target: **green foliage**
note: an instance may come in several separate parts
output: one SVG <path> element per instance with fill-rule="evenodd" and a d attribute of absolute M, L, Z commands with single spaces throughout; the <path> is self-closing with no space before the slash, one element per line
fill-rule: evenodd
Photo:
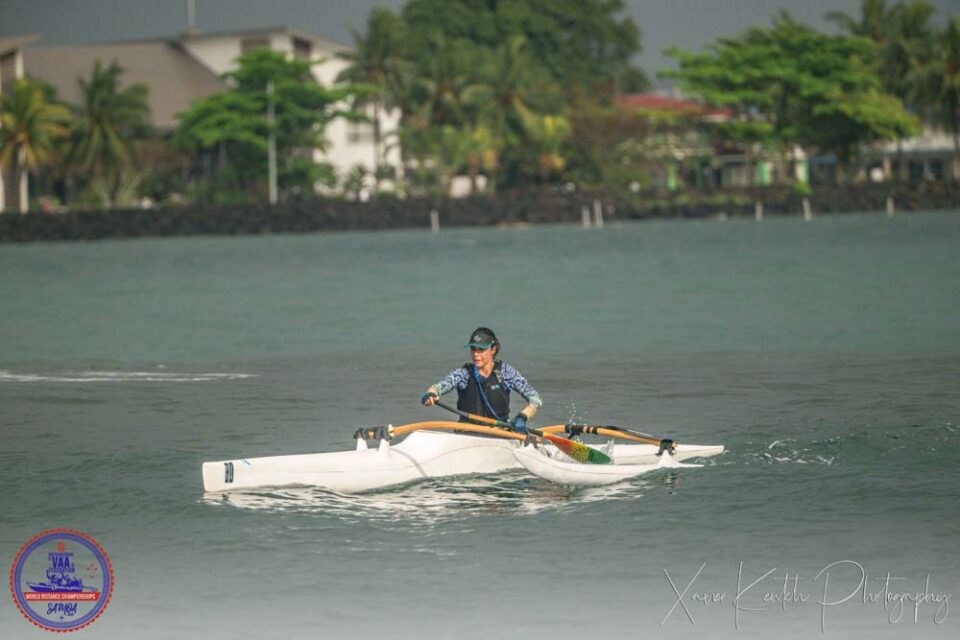
<path fill-rule="evenodd" d="M 541 68 L 530 59 L 528 41 L 522 35 L 514 35 L 494 50 L 492 54 L 480 60 L 476 70 L 476 79 L 464 94 L 469 119 L 475 123 L 468 128 L 471 132 L 483 131 L 485 138 L 475 153 L 490 156 L 495 153 L 498 160 L 485 162 L 494 190 L 502 166 L 506 166 L 507 170 L 542 176 L 542 171 L 536 162 L 530 162 L 527 154 L 543 135 L 538 133 L 537 126 L 546 118 L 561 117 L 553 112 L 562 101 L 558 87 Z"/>
<path fill-rule="evenodd" d="M 352 30 L 354 45 L 352 50 L 343 53 L 339 56 L 350 64 L 338 75 L 337 82 L 349 82 L 356 85 L 369 87 L 368 91 L 355 94 L 353 98 L 353 109 L 373 108 L 372 121 L 374 144 L 373 166 L 379 166 L 383 160 L 382 152 L 384 133 L 381 129 L 381 113 L 383 109 L 399 107 L 409 64 L 403 57 L 407 30 L 402 20 L 388 9 L 374 8 L 368 17 L 366 35 Z M 381 178 L 378 172 L 373 176 L 378 187 Z"/>
<path fill-rule="evenodd" d="M 644 181 L 652 156 L 648 143 L 655 130 L 650 121 L 630 113 L 619 107 L 598 103 L 588 98 L 581 98 L 572 104 L 569 114 L 571 129 L 568 145 L 567 175 L 583 187 L 613 185 L 624 187 L 635 181 Z"/>
<path fill-rule="evenodd" d="M 604 87 L 608 93 L 622 81 L 627 80 L 634 86 L 640 85 L 638 73 L 631 60 L 640 49 L 640 31 L 630 18 L 618 17 L 624 8 L 623 0 L 553 0 L 546 2 L 535 0 L 409 0 L 401 13 L 411 31 L 409 39 L 412 59 L 420 63 L 433 54 L 428 43 L 432 35 L 441 34 L 448 40 L 468 42 L 482 50 L 492 51 L 515 36 L 522 36 L 530 43 L 532 59 L 544 68 L 554 81 L 564 86 Z"/>
<path fill-rule="evenodd" d="M 66 137 L 71 114 L 64 106 L 51 102 L 41 84 L 24 79 L 16 82 L 12 92 L 0 95 L 0 166 L 13 167 L 17 170 L 36 170 L 54 161 L 53 153 L 59 140 Z"/>
<path fill-rule="evenodd" d="M 754 27 L 737 37 L 720 39 L 704 53 L 689 53 L 674 48 L 667 53 L 679 61 L 679 70 L 662 74 L 677 79 L 685 91 L 701 97 L 709 103 L 734 108 L 739 115 L 728 131 L 741 140 L 752 140 L 782 151 L 794 145 L 809 146 L 835 151 L 842 162 L 848 162 L 856 144 L 911 134 L 919 130 L 918 119 L 908 114 L 899 99 L 884 92 L 873 62 L 877 47 L 870 39 L 854 36 L 837 36 L 822 34 L 784 14 L 770 28 Z"/>
<path fill-rule="evenodd" d="M 354 96 L 354 108 L 370 105 L 392 108 L 400 106 L 405 81 L 410 69 L 410 63 L 405 57 L 408 30 L 404 22 L 387 8 L 374 8 L 368 17 L 366 33 L 351 30 L 354 43 L 353 49 L 338 56 L 349 63 L 348 67 L 338 75 L 337 81 L 372 87 L 369 91 Z"/>
<path fill-rule="evenodd" d="M 342 188 L 344 193 L 350 198 L 354 200 L 359 200 L 361 192 L 363 191 L 368 173 L 364 166 L 358 164 L 351 168 L 351 169 L 344 178 Z"/>
<path fill-rule="evenodd" d="M 72 143 L 67 162 L 81 186 L 98 195 L 99 204 L 110 206 L 122 197 L 126 198 L 141 182 L 136 176 L 136 159 L 133 152 L 135 141 L 148 138 L 152 133 L 150 122 L 150 110 L 147 102 L 148 88 L 142 84 L 134 84 L 121 89 L 123 70 L 115 61 L 105 66 L 97 59 L 89 79 L 78 78 L 82 101 L 75 109 L 76 117 L 71 137 Z"/>
<path fill-rule="evenodd" d="M 556 0 L 547 4 L 539 0 L 409 0 L 398 16 L 383 8 L 370 13 L 366 35 L 354 34 L 357 49 L 346 57 L 352 63 L 340 79 L 365 82 L 377 87 L 378 100 L 373 104 L 399 107 L 402 117 L 399 138 L 410 169 L 418 172 L 417 182 L 428 189 L 441 188 L 456 172 L 465 170 L 473 178 L 484 171 L 492 188 L 558 176 L 566 163 L 565 152 L 541 148 L 543 118 L 558 122 L 566 118 L 570 102 L 578 94 L 608 101 L 619 85 L 637 89 L 648 85 L 645 76 L 630 62 L 639 49 L 639 31 L 630 19 L 618 16 L 623 10 L 622 0 Z M 422 175 L 434 171 L 433 179 Z"/>
<path fill-rule="evenodd" d="M 855 18 L 842 12 L 829 12 L 826 17 L 854 36 L 866 37 L 877 44 L 877 52 L 872 61 L 886 91 L 896 96 L 905 102 L 909 102 L 916 94 L 910 80 L 911 71 L 924 64 L 924 50 L 932 36 L 930 23 L 935 9 L 925 0 L 911 0 L 907 3 L 899 2 L 888 7 L 885 0 L 862 0 L 860 18 Z"/>
<path fill-rule="evenodd" d="M 932 120 L 954 136 L 954 177 L 960 180 L 960 17 L 954 17 L 932 40 L 929 52 L 929 62 L 925 67 L 918 70 L 912 78 L 916 85 L 918 94 L 927 108 Z"/>
<path fill-rule="evenodd" d="M 25 171 L 35 172 L 56 162 L 56 151 L 60 141 L 67 137 L 70 118 L 70 110 L 52 100 L 52 95 L 44 85 L 28 80 L 18 80 L 10 93 L 0 95 L 0 166 L 13 168 L 15 184 L 19 184 Z M 21 203 L 22 208 L 27 203 Z"/>
<path fill-rule="evenodd" d="M 796 195 L 804 197 L 812 195 L 812 188 L 809 182 L 803 181 L 794 181 L 792 184 L 793 191 Z"/>
<path fill-rule="evenodd" d="M 569 120 L 565 117 L 557 115 L 539 115 L 531 114 L 527 119 L 526 126 L 530 139 L 533 143 L 531 151 L 537 156 L 532 168 L 540 177 L 545 182 L 552 177 L 561 175 L 566 167 L 566 160 L 562 153 L 563 147 L 571 132 L 571 126 Z"/>
<path fill-rule="evenodd" d="M 311 180 L 320 179 L 323 172 L 310 170 L 303 161 L 304 154 L 325 146 L 324 129 L 335 117 L 359 121 L 365 118 L 359 113 L 341 108 L 342 103 L 371 90 L 357 85 L 345 85 L 334 88 L 323 87 L 314 77 L 310 62 L 289 60 L 281 53 L 265 49 L 257 49 L 239 57 L 237 70 L 225 75 L 234 88 L 197 101 L 182 116 L 173 141 L 179 148 L 192 152 L 218 150 L 231 166 L 224 176 L 231 188 L 254 194 L 262 192 L 267 172 L 267 146 L 271 132 L 275 135 L 279 170 L 278 181 L 282 189 L 312 187 Z M 270 128 L 267 115 L 271 100 L 275 111 L 274 126 Z"/>

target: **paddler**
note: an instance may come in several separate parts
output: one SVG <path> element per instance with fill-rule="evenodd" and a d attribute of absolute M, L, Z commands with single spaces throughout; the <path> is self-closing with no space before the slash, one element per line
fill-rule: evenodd
<path fill-rule="evenodd" d="M 439 397 L 455 388 L 458 393 L 457 408 L 462 411 L 510 423 L 516 432 L 527 433 L 527 423 L 537 412 L 542 403 L 539 393 L 516 368 L 496 358 L 500 352 L 500 343 L 493 331 L 486 327 L 479 327 L 473 331 L 465 348 L 470 349 L 471 361 L 452 371 L 437 383 L 429 387 L 421 398 L 422 404 L 429 406 L 438 401 Z M 529 403 L 522 409 L 510 420 L 510 391 L 515 391 Z"/>

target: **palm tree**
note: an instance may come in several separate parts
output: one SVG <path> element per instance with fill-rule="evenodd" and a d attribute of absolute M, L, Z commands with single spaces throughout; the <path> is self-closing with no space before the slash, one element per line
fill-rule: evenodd
<path fill-rule="evenodd" d="M 67 108 L 48 100 L 41 84 L 27 80 L 19 80 L 11 93 L 0 96 L 0 167 L 13 167 L 14 185 L 21 185 L 26 171 L 35 171 L 55 161 L 54 153 L 58 140 L 67 136 L 70 113 Z M 19 201 L 20 212 L 27 212 L 27 201 Z"/>
<path fill-rule="evenodd" d="M 912 0 L 908 3 L 898 2 L 888 8 L 885 0 L 862 0 L 860 19 L 838 11 L 830 12 L 825 16 L 851 34 L 871 39 L 877 44 L 879 53 L 876 68 L 886 91 L 900 99 L 905 104 L 916 104 L 923 101 L 923 94 L 912 80 L 919 68 L 924 68 L 931 35 L 930 21 L 935 9 L 925 0 Z M 901 177 L 905 176 L 905 164 L 902 160 L 902 138 L 897 138 L 897 154 Z"/>
<path fill-rule="evenodd" d="M 465 120 L 465 105 L 468 91 L 475 81 L 473 74 L 476 56 L 480 54 L 478 48 L 469 48 L 466 43 L 456 41 L 450 42 L 441 34 L 435 34 L 430 40 L 430 55 L 417 63 L 418 78 L 414 86 L 410 87 L 410 94 L 416 107 L 412 118 L 432 125 L 449 125 L 460 126 Z"/>
<path fill-rule="evenodd" d="M 482 169 L 494 175 L 498 161 L 498 141 L 487 126 L 481 125 L 470 125 L 462 133 L 466 139 L 465 143 L 465 162 L 471 186 L 471 194 L 476 194 L 478 190 L 478 177 Z M 488 182 L 488 187 L 492 184 L 492 180 Z"/>
<path fill-rule="evenodd" d="M 492 121 L 494 135 L 504 138 L 508 128 L 521 132 L 523 119 L 528 116 L 531 110 L 529 104 L 534 89 L 525 52 L 527 41 L 523 36 L 514 36 L 495 50 L 493 55 L 482 68 L 479 81 L 471 90 L 471 101 L 487 107 L 487 114 Z"/>
<path fill-rule="evenodd" d="M 914 0 L 908 4 L 898 4 L 891 9 L 889 34 L 882 45 L 881 77 L 887 89 L 906 103 L 910 103 L 915 96 L 909 77 L 914 68 L 924 65 L 926 57 L 925 50 L 933 34 L 930 23 L 935 9 L 924 0 Z"/>
<path fill-rule="evenodd" d="M 919 93 L 930 106 L 930 117 L 952 135 L 954 148 L 953 177 L 960 180 L 960 17 L 954 17 L 941 32 L 937 33 L 932 43 L 930 58 L 927 64 L 914 75 Z"/>
<path fill-rule="evenodd" d="M 466 102 L 476 111 L 477 120 L 487 121 L 487 127 L 497 145 L 506 149 L 519 149 L 528 139 L 527 124 L 536 120 L 536 113 L 549 110 L 548 107 L 559 102 L 559 96 L 555 86 L 527 57 L 527 40 L 520 35 L 512 37 L 496 49 L 480 68 L 478 81 L 471 85 L 465 93 Z M 497 164 L 492 164 L 493 172 L 490 183 L 495 190 L 497 179 Z"/>
<path fill-rule="evenodd" d="M 337 81 L 372 86 L 373 90 L 368 93 L 357 94 L 353 105 L 354 109 L 370 106 L 373 111 L 373 132 L 374 154 L 373 171 L 375 180 L 379 188 L 379 166 L 382 160 L 382 143 L 384 134 L 381 130 L 381 110 L 397 107 L 403 91 L 406 63 L 403 56 L 406 27 L 405 23 L 389 9 L 375 8 L 369 15 L 366 34 L 351 30 L 354 41 L 354 49 L 339 56 L 351 64 L 338 75 Z"/>
<path fill-rule="evenodd" d="M 858 18 L 841 11 L 830 11 L 825 15 L 826 19 L 835 23 L 850 34 L 869 38 L 875 41 L 879 41 L 883 39 L 887 31 L 887 25 L 889 14 L 886 5 L 886 0 L 862 0 L 860 17 Z"/>
<path fill-rule="evenodd" d="M 123 70 L 115 61 L 105 68 L 98 59 L 88 80 L 78 79 L 83 101 L 77 111 L 77 121 L 71 158 L 73 164 L 93 177 L 105 179 L 109 184 L 105 199 L 108 206 L 114 202 L 117 194 L 123 186 L 124 174 L 133 164 L 132 141 L 149 135 L 150 127 L 149 123 L 150 111 L 147 102 L 148 88 L 142 84 L 135 84 L 122 89 L 120 80 Z"/>
<path fill-rule="evenodd" d="M 826 15 L 827 19 L 836 23 L 852 35 L 869 38 L 879 46 L 877 68 L 885 89 L 905 102 L 909 102 L 914 97 L 908 77 L 914 68 L 923 64 L 924 52 L 931 36 L 930 22 L 935 10 L 926 0 L 912 0 L 908 3 L 899 2 L 887 8 L 885 0 L 863 0 L 861 16 L 858 20 L 842 12 L 833 11 Z"/>
<path fill-rule="evenodd" d="M 563 171 L 566 166 L 566 160 L 562 153 L 562 147 L 572 131 L 569 120 L 565 117 L 560 115 L 531 115 L 527 122 L 527 129 L 536 147 L 537 153 L 536 165 L 540 180 L 545 183 L 550 177 Z"/>

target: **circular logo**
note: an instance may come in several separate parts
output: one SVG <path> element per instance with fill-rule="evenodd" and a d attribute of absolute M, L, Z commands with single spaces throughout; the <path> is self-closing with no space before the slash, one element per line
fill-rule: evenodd
<path fill-rule="evenodd" d="M 112 566 L 106 553 L 94 539 L 83 533 L 69 529 L 56 529 L 42 532 L 25 543 L 16 556 L 10 571 L 10 588 L 17 607 L 26 618 L 42 629 L 58 632 L 74 631 L 90 625 L 101 615 L 109 602 L 113 588 Z"/>

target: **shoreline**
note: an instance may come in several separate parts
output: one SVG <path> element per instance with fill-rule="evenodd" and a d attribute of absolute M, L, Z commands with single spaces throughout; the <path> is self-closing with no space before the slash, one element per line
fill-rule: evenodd
<path fill-rule="evenodd" d="M 515 191 L 457 199 L 381 197 L 366 203 L 327 199 L 313 199 L 270 206 L 263 204 L 223 207 L 190 205 L 135 209 L 88 210 L 51 213 L 0 213 L 0 243 L 12 243 L 206 235 L 255 235 L 339 231 L 431 228 L 433 210 L 440 228 L 485 226 L 510 227 L 550 223 L 597 224 L 597 209 L 601 212 L 600 223 L 633 220 L 663 219 L 750 218 L 827 215 L 870 212 L 889 213 L 960 209 L 960 182 L 948 181 L 925 183 L 896 183 L 819 187 L 806 196 L 789 186 L 706 191 L 651 191 L 640 194 L 598 191 L 569 193 L 554 189 Z"/>

